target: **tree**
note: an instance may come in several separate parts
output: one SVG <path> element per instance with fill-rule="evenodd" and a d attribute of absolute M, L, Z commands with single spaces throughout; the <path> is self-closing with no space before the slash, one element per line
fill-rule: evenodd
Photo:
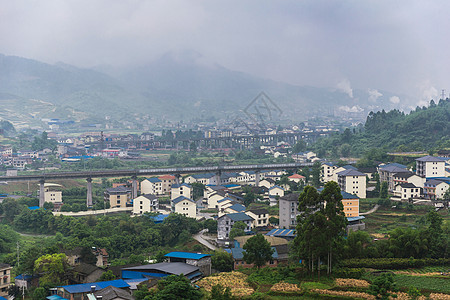
<path fill-rule="evenodd" d="M 388 183 L 385 181 L 384 180 L 381 184 L 380 191 L 379 196 L 380 194 L 380 198 L 385 199 L 389 198 L 388 197 Z"/>
<path fill-rule="evenodd" d="M 316 188 L 320 186 L 321 167 L 321 163 L 319 161 L 315 161 L 312 168 L 312 182 L 313 184 Z"/>
<path fill-rule="evenodd" d="M 201 299 L 203 295 L 200 291 L 195 289 L 191 284 L 189 280 L 182 274 L 178 275 L 170 275 L 166 277 L 158 282 L 158 290 L 155 295 L 154 299 L 162 300 L 183 299 L 190 299 L 194 300 Z"/>
<path fill-rule="evenodd" d="M 325 215 L 327 219 L 327 225 L 325 230 L 328 243 L 328 260 L 327 271 L 329 275 L 331 273 L 332 259 L 332 255 L 334 251 L 338 248 L 340 243 L 343 239 L 347 222 L 344 211 L 343 212 L 342 196 L 340 188 L 336 182 L 332 181 L 326 183 L 323 190 L 320 195 L 321 201 L 322 203 L 326 203 L 324 211 Z"/>
<path fill-rule="evenodd" d="M 377 299 L 388 299 L 390 295 L 389 291 L 394 291 L 396 290 L 396 286 L 394 280 L 394 275 L 391 273 L 385 273 L 375 278 L 375 279 L 372 283 L 369 288 L 369 293 L 377 297 Z"/>
<path fill-rule="evenodd" d="M 67 283 L 68 262 L 65 253 L 59 253 L 57 254 L 50 254 L 44 255 L 40 257 L 35 261 L 34 268 L 34 272 L 40 275 L 39 281 L 40 285 L 62 285 Z"/>
<path fill-rule="evenodd" d="M 204 222 L 204 228 L 208 229 L 208 232 L 213 234 L 217 233 L 217 220 L 211 219 L 209 219 Z"/>
<path fill-rule="evenodd" d="M 117 277 L 113 274 L 112 270 L 107 270 L 109 271 L 104 272 L 100 277 L 99 281 L 106 281 L 115 280 L 116 278 Z"/>
<path fill-rule="evenodd" d="M 236 298 L 233 296 L 229 287 L 224 288 L 222 285 L 218 284 L 219 285 L 214 285 L 211 290 L 211 294 L 209 298 L 208 296 L 208 299 L 213 300 L 231 300 Z"/>
<path fill-rule="evenodd" d="M 258 234 L 247 240 L 243 247 L 244 251 L 243 258 L 245 262 L 251 264 L 255 264 L 259 268 L 272 259 L 272 255 L 274 251 L 271 247 L 269 242 L 266 240 L 262 234 Z"/>
<path fill-rule="evenodd" d="M 196 200 L 202 197 L 204 193 L 205 187 L 206 186 L 201 183 L 195 182 L 197 183 L 192 183 L 191 185 L 193 189 L 193 200 Z"/>
<path fill-rule="evenodd" d="M 233 226 L 230 231 L 229 237 L 232 241 L 235 237 L 245 235 L 245 230 L 247 227 L 247 226 L 244 222 L 240 221 L 239 221 L 235 223 L 234 222 Z"/>
<path fill-rule="evenodd" d="M 232 255 L 224 251 L 215 251 L 211 258 L 212 268 L 220 272 L 228 272 L 233 270 L 234 261 Z"/>

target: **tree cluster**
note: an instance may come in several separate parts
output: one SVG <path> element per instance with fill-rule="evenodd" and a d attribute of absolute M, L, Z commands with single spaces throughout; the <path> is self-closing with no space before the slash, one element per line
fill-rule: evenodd
<path fill-rule="evenodd" d="M 320 270 L 320 263 L 326 256 L 328 274 L 330 273 L 333 264 L 333 260 L 336 261 L 334 256 L 337 251 L 342 245 L 347 221 L 343 211 L 342 196 L 339 187 L 336 182 L 331 181 L 326 184 L 324 188 L 320 194 L 313 186 L 306 186 L 299 197 L 299 204 L 298 208 L 299 214 L 297 218 L 297 236 L 294 241 L 294 246 L 297 256 L 304 261 L 309 271 Z"/>

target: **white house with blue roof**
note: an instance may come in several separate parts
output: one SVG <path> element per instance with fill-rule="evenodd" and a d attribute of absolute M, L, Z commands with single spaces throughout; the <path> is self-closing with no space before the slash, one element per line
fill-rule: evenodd
<path fill-rule="evenodd" d="M 193 191 L 193 187 L 190 184 L 184 183 L 180 184 L 175 184 L 171 186 L 171 200 L 172 200 L 180 196 L 184 196 L 188 198 L 192 198 Z"/>
<path fill-rule="evenodd" d="M 151 177 L 153 178 L 148 178 L 142 181 L 141 184 L 141 194 L 146 194 L 161 195 L 163 194 L 162 185 L 162 181 L 155 177 Z"/>
<path fill-rule="evenodd" d="M 429 178 L 445 177 L 445 160 L 438 157 L 430 156 L 429 155 L 416 159 L 416 174 L 420 176 L 420 177 Z"/>
<path fill-rule="evenodd" d="M 180 196 L 170 201 L 172 202 L 171 203 L 172 213 L 178 213 L 191 218 L 196 218 L 197 214 L 197 209 L 195 201 L 191 199 L 184 196 Z"/>

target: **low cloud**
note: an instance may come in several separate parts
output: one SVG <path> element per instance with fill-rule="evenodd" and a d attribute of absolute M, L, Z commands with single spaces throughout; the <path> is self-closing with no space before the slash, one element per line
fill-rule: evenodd
<path fill-rule="evenodd" d="M 398 104 L 400 102 L 400 98 L 397 96 L 393 96 L 389 98 L 389 101 L 394 104 Z"/>
<path fill-rule="evenodd" d="M 351 98 L 353 98 L 353 91 L 351 87 L 351 85 L 348 79 L 344 79 L 338 83 L 336 87 L 340 90 L 345 93 Z"/>
<path fill-rule="evenodd" d="M 363 110 L 360 106 L 356 105 L 357 106 L 348 107 L 350 106 L 341 106 L 340 105 L 339 110 L 350 113 L 362 112 Z"/>
<path fill-rule="evenodd" d="M 375 89 L 370 89 L 369 87 L 368 91 L 369 95 L 369 101 L 374 102 L 376 102 L 379 97 L 383 96 L 383 94 L 379 92 L 379 91 Z"/>

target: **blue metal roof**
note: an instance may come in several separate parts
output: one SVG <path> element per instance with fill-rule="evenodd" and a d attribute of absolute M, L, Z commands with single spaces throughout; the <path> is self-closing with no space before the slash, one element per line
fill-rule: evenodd
<path fill-rule="evenodd" d="M 0 296 L 0 300 L 8 300 L 5 298 Z"/>
<path fill-rule="evenodd" d="M 294 229 L 273 229 L 267 233 L 266 234 L 267 236 L 284 237 L 294 237 L 296 236 L 295 231 Z"/>
<path fill-rule="evenodd" d="M 40 208 L 39 206 L 32 206 L 28 207 L 30 210 L 36 210 Z"/>
<path fill-rule="evenodd" d="M 21 274 L 17 276 L 16 275 L 15 280 L 29 280 L 33 278 L 33 276 L 24 274 Z"/>
<path fill-rule="evenodd" d="M 53 300 L 69 300 L 67 299 L 55 294 L 56 295 L 47 296 L 46 299 Z"/>
<path fill-rule="evenodd" d="M 123 288 L 130 287 L 125 281 L 121 279 L 117 279 L 117 280 L 98 282 L 89 283 L 72 285 L 60 286 L 60 287 L 64 288 L 67 292 L 71 294 L 80 293 L 86 293 L 91 291 L 91 286 L 95 286 L 95 291 L 100 290 L 109 286 L 113 286 L 117 288 Z"/>
<path fill-rule="evenodd" d="M 347 219 L 349 222 L 365 219 L 365 217 L 363 216 L 359 216 L 357 217 L 347 217 Z"/>
<path fill-rule="evenodd" d="M 165 218 L 169 216 L 169 214 L 160 214 L 156 216 L 150 216 L 150 220 L 151 218 L 155 224 L 158 224 L 163 222 Z"/>
<path fill-rule="evenodd" d="M 197 260 L 211 255 L 209 254 L 194 253 L 186 252 L 171 252 L 165 255 L 165 257 L 181 258 L 186 259 L 192 259 Z"/>

